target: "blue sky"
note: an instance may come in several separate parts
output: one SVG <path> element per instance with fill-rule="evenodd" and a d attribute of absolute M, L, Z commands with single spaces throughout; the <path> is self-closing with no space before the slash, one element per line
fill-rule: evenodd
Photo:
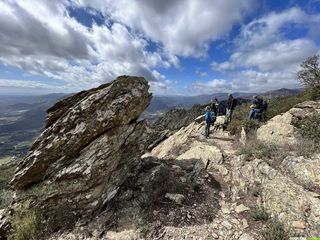
<path fill-rule="evenodd" d="M 41 94 L 55 92 L 75 92 L 94 87 L 114 79 L 119 75 L 135 75 L 144 76 L 149 82 L 153 93 L 157 95 L 188 95 L 211 94 L 218 92 L 261 92 L 284 87 L 289 88 L 299 87 L 295 74 L 301 62 L 309 56 L 320 53 L 320 0 L 268 0 L 131 0 L 57 0 L 53 1 L 39 0 L 29 0 L 21 1 L 5 0 L 0 2 L 0 94 Z"/>

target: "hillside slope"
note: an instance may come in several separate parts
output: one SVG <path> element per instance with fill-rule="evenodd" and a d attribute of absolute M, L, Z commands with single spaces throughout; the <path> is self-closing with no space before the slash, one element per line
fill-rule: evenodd
<path fill-rule="evenodd" d="M 140 115 L 151 101 L 147 81 L 142 78 L 122 76 L 112 82 L 90 90 L 79 93 L 59 102 L 49 109 L 45 129 L 28 154 L 18 165 L 12 183 L 15 189 L 15 200 L 5 209 L 0 211 L 0 240 L 9 235 L 25 234 L 30 239 L 49 239 L 53 240 L 72 239 L 216 239 L 263 240 L 266 233 L 272 236 L 282 234 L 280 239 L 290 236 L 317 236 L 320 231 L 320 207 L 319 176 L 314 172 L 320 170 L 320 155 L 300 156 L 294 148 L 294 142 L 288 149 L 268 136 L 272 136 L 276 128 L 290 130 L 281 134 L 282 138 L 298 139 L 298 128 L 305 119 L 312 115 L 319 115 L 320 102 L 306 102 L 298 105 L 288 113 L 277 116 L 259 129 L 257 137 L 265 145 L 258 155 L 243 153 L 241 144 L 247 142 L 244 132 L 240 144 L 236 137 L 220 130 L 212 131 L 208 139 L 203 136 L 205 124 L 199 119 L 188 124 L 148 151 L 148 147 L 154 140 L 157 131 L 148 127 L 144 121 L 138 120 Z M 270 157 L 264 149 L 274 145 L 286 153 L 275 152 L 276 158 Z M 218 121 L 224 121 L 222 115 Z"/>

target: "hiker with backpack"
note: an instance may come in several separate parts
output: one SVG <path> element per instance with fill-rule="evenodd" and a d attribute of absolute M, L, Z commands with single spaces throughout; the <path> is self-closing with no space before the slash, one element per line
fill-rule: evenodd
<path fill-rule="evenodd" d="M 263 114 L 267 111 L 268 107 L 267 101 L 263 100 L 264 99 L 257 97 L 259 96 L 253 96 L 252 105 L 250 106 L 249 117 L 250 121 L 252 119 L 257 119 L 260 121 L 262 120 Z"/>
<path fill-rule="evenodd" d="M 236 105 L 236 100 L 231 93 L 230 95 L 229 93 L 228 97 L 226 111 L 226 115 L 225 122 L 226 124 L 231 122 L 232 118 L 232 116 L 234 109 Z"/>
<path fill-rule="evenodd" d="M 205 137 L 208 138 L 209 136 L 210 131 L 210 127 L 212 124 L 213 126 L 216 119 L 216 116 L 214 112 L 215 111 L 212 111 L 210 106 L 207 106 L 205 110 L 205 120 L 206 124 L 205 129 Z"/>

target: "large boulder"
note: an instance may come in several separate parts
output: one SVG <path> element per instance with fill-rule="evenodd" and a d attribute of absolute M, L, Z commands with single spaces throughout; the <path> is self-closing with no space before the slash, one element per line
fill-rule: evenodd
<path fill-rule="evenodd" d="M 314 114 L 320 114 L 320 101 L 307 101 L 302 103 L 298 104 L 287 112 L 276 116 L 270 120 L 264 125 L 257 130 L 257 136 L 258 140 L 278 145 L 291 145 L 297 143 L 297 133 L 296 131 L 299 124 L 304 119 Z"/>
<path fill-rule="evenodd" d="M 34 208 L 42 215 L 43 219 L 50 221 L 49 227 L 56 230 L 66 226 L 71 227 L 79 218 L 92 217 L 108 203 L 116 194 L 120 186 L 140 163 L 140 157 L 145 150 L 146 146 L 144 133 L 146 128 L 144 121 L 137 121 L 141 113 L 150 104 L 151 96 L 148 91 L 148 83 L 144 78 L 121 76 L 112 82 L 93 89 L 76 94 L 58 103 L 48 110 L 48 116 L 46 124 L 46 128 L 33 145 L 28 155 L 21 161 L 16 170 L 12 183 L 17 190 L 17 203 L 26 206 L 25 201 L 30 208 Z"/>

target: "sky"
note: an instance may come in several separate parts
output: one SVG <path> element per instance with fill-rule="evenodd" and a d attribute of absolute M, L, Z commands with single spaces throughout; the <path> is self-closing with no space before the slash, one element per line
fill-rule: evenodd
<path fill-rule="evenodd" d="M 92 88 L 111 81 L 120 75 L 133 75 L 145 77 L 149 82 L 151 91 L 156 95 L 193 95 L 240 92 L 261 92 L 282 88 L 296 88 L 301 87 L 295 77 L 302 61 L 308 57 L 320 53 L 320 0 L 160 0 L 12 0 L 0 0 L 0 95 L 22 94 L 69 93 Z"/>

